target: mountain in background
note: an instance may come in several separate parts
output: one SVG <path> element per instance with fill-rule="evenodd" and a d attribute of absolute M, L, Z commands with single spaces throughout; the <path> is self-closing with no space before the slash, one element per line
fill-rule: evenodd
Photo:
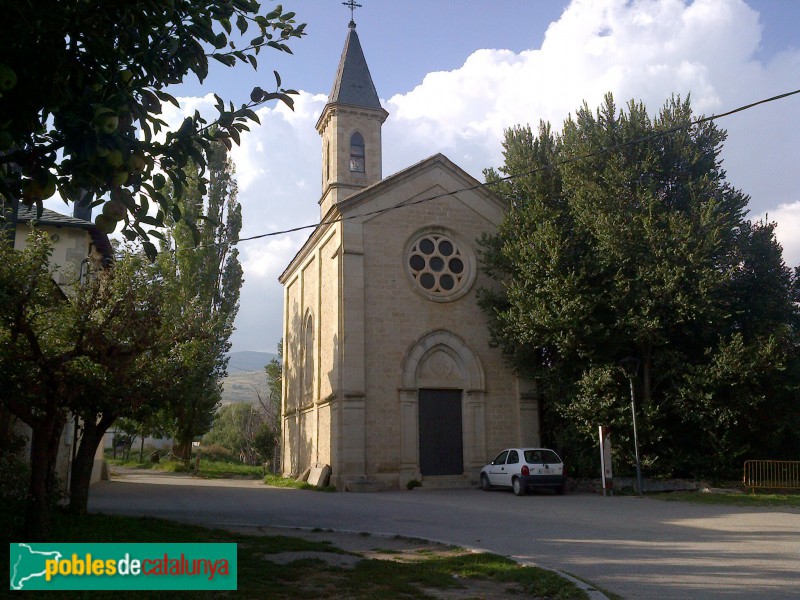
<path fill-rule="evenodd" d="M 235 372 L 248 371 L 256 371 L 263 373 L 266 365 L 273 359 L 277 359 L 279 355 L 272 353 L 251 351 L 229 352 L 228 370 L 229 374 L 235 374 Z"/>
<path fill-rule="evenodd" d="M 273 358 L 277 359 L 278 355 L 273 353 L 249 351 L 229 352 L 228 375 L 223 381 L 222 404 L 227 404 L 239 402 L 244 402 L 257 405 L 259 393 L 264 401 L 269 396 L 265 367 Z"/>

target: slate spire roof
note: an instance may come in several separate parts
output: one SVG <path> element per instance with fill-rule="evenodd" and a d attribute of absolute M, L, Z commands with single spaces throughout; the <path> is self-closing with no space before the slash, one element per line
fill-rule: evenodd
<path fill-rule="evenodd" d="M 341 103 L 376 109 L 382 109 L 381 105 L 364 56 L 356 30 L 356 24 L 350 20 L 348 33 L 333 87 L 328 99 L 328 104 Z"/>

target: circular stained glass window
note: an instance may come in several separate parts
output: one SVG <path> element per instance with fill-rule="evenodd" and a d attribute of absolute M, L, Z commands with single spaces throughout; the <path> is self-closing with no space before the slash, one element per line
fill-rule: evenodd
<path fill-rule="evenodd" d="M 406 271 L 410 279 L 415 285 L 415 289 L 427 298 L 436 301 L 450 301 L 462 296 L 469 288 L 474 278 L 474 259 L 468 248 L 456 240 L 454 236 L 446 232 L 441 228 L 430 228 L 424 232 L 418 233 L 407 246 L 406 263 Z"/>

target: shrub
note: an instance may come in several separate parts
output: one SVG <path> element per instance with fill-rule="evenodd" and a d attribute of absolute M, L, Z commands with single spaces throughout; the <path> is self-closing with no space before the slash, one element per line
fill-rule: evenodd
<path fill-rule="evenodd" d="M 232 462 L 236 459 L 238 463 L 238 457 L 235 457 L 231 450 L 217 444 L 212 444 L 207 446 L 202 446 L 197 449 L 197 453 L 202 459 L 209 460 Z"/>

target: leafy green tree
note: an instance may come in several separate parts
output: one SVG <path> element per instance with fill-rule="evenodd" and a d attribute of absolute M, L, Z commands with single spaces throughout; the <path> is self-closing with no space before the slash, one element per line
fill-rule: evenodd
<path fill-rule="evenodd" d="M 177 346 L 174 350 L 176 377 L 171 399 L 165 412 L 166 428 L 175 438 L 175 454 L 188 462 L 190 456 L 191 442 L 209 429 L 221 396 L 221 382 L 226 374 L 227 356 L 243 278 L 236 245 L 242 223 L 241 207 L 237 200 L 237 188 L 233 176 L 233 167 L 222 144 L 214 143 L 207 152 L 208 187 L 201 181 L 199 168 L 190 174 L 193 162 L 187 168 L 187 183 L 185 196 L 175 201 L 183 214 L 191 216 L 192 222 L 202 214 L 206 216 L 191 227 L 183 220 L 177 221 L 169 220 L 168 237 L 164 239 L 158 261 L 163 277 L 171 283 L 172 295 L 169 302 L 172 326 L 195 332 L 189 342 Z"/>
<path fill-rule="evenodd" d="M 277 469 L 281 436 L 282 386 L 283 374 L 282 370 L 283 350 L 283 340 L 281 339 L 277 346 L 278 358 L 270 360 L 265 369 L 267 380 L 268 397 L 265 401 L 259 395 L 259 402 L 265 416 L 265 423 L 258 442 L 259 450 L 265 460 L 271 460 L 273 469 Z"/>
<path fill-rule="evenodd" d="M 269 417 L 269 419 L 277 424 L 280 418 L 282 399 L 282 378 L 283 340 L 280 340 L 277 345 L 278 359 L 273 358 L 265 367 L 269 397 L 267 402 L 261 402 L 263 410 Z"/>
<path fill-rule="evenodd" d="M 194 76 L 201 83 L 209 74 L 209 57 L 230 68 L 242 62 L 257 68 L 257 56 L 263 47 L 290 53 L 288 42 L 303 35 L 305 25 L 295 25 L 294 14 L 277 5 L 263 14 L 257 0 L 175 0 L 102 4 L 86 0 L 45 0 L 4 4 L 4 17 L 7 23 L 0 65 L 0 195 L 15 220 L 17 201 L 37 205 L 58 191 L 65 200 L 89 206 L 104 202 L 103 213 L 95 222 L 102 231 L 110 232 L 124 219 L 123 235 L 143 239 L 145 251 L 152 256 L 157 250 L 149 240 L 168 218 L 192 220 L 182 214 L 178 205 L 186 182 L 184 168 L 190 160 L 203 166 L 204 152 L 215 139 L 231 147 L 257 118 L 253 108 L 274 98 L 291 106 L 293 90 L 283 89 L 277 72 L 275 91 L 267 92 L 257 86 L 239 108 L 217 96 L 217 118 L 209 124 L 197 113 L 185 119 L 177 131 L 168 131 L 162 118 L 162 103 L 180 104 L 164 89 Z M 173 196 L 163 193 L 166 180 L 173 184 Z"/>
<path fill-rule="evenodd" d="M 113 269 L 98 271 L 82 285 L 73 285 L 64 292 L 54 282 L 49 260 L 52 246 L 46 235 L 34 231 L 24 250 L 16 251 L 4 244 L 0 245 L 0 375 L 4 382 L 0 394 L 0 405 L 31 428 L 31 475 L 25 528 L 29 539 L 42 539 L 47 535 L 48 512 L 55 495 L 55 467 L 60 436 L 68 418 L 73 414 L 80 418 L 81 434 L 71 475 L 70 503 L 76 510 L 85 510 L 94 452 L 108 426 L 119 416 L 132 413 L 140 406 L 155 399 L 159 385 L 153 364 L 158 362 L 159 349 L 168 347 L 159 336 L 161 325 L 162 286 L 153 281 L 148 261 L 141 255 L 132 254 L 119 260 Z"/>
<path fill-rule="evenodd" d="M 145 439 L 150 436 L 160 438 L 166 434 L 161 427 L 158 413 L 153 412 L 153 408 L 152 404 L 148 404 L 138 411 L 136 416 L 139 420 L 127 417 L 118 418 L 113 424 L 114 428 L 117 433 L 117 438 L 125 444 L 123 460 L 128 462 L 134 442 L 138 439 L 139 445 L 139 457 L 138 459 L 140 463 L 144 461 L 144 447 Z"/>
<path fill-rule="evenodd" d="M 550 443 L 569 447 L 574 462 L 595 462 L 591 448 L 598 424 L 611 425 L 624 459 L 630 460 L 628 386 L 619 364 L 622 358 L 635 357 L 640 365 L 636 385 L 644 457 L 653 472 L 689 474 L 712 470 L 708 456 L 729 473 L 741 454 L 731 448 L 767 450 L 772 442 L 747 433 L 745 424 L 760 419 L 774 427 L 775 402 L 796 413 L 797 399 L 788 365 L 797 341 L 797 310 L 789 298 L 794 279 L 784 265 L 771 225 L 751 224 L 744 219 L 747 196 L 727 184 L 718 156 L 726 134 L 709 121 L 693 125 L 690 101 L 671 98 L 653 119 L 642 104 L 632 102 L 619 112 L 610 95 L 594 114 L 585 104 L 557 135 L 544 123 L 536 135 L 525 126 L 506 132 L 504 168 L 486 174 L 511 207 L 496 236 L 484 239 L 483 268 L 502 285 L 481 291 L 480 300 L 489 318 L 493 340 L 521 372 L 539 381 L 545 404 L 546 431 L 560 431 Z M 754 289 L 768 284 L 770 303 L 760 303 Z M 726 407 L 725 421 L 719 418 L 718 406 Z M 738 380 L 726 376 L 738 369 Z"/>
<path fill-rule="evenodd" d="M 271 451 L 270 439 L 265 440 L 265 429 L 268 437 L 269 428 L 266 423 L 264 414 L 256 407 L 248 403 L 233 403 L 221 407 L 214 419 L 213 425 L 203 439 L 203 443 L 218 445 L 226 448 L 249 464 L 253 464 L 264 458 L 263 447 L 266 443 Z"/>

